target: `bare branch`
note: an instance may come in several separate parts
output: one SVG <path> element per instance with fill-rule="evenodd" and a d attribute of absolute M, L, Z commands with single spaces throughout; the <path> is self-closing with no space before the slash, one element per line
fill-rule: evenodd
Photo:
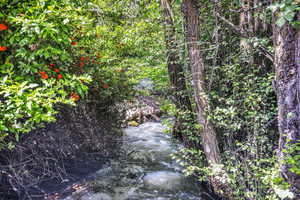
<path fill-rule="evenodd" d="M 254 37 L 254 35 L 253 34 L 248 32 L 244 30 L 241 30 L 240 27 L 235 25 L 235 24 L 228 20 L 224 17 L 218 12 L 216 12 L 216 16 L 223 21 L 226 25 L 230 27 L 233 32 L 242 37 L 248 39 Z M 272 53 L 267 50 L 267 48 L 261 45 L 258 45 L 257 48 L 262 54 L 272 62 L 274 62 L 274 57 Z M 254 46 L 253 42 L 250 42 L 251 45 Z"/>

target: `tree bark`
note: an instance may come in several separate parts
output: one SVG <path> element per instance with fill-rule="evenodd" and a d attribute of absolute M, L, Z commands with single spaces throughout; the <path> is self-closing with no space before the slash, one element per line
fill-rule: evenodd
<path fill-rule="evenodd" d="M 162 15 L 164 20 L 164 24 L 165 40 L 167 52 L 167 59 L 168 73 L 170 81 L 171 86 L 171 90 L 173 98 L 172 99 L 177 109 L 177 113 L 175 117 L 175 121 L 174 125 L 172 129 L 172 133 L 174 137 L 182 141 L 186 146 L 190 146 L 195 145 L 190 143 L 190 142 L 182 132 L 186 128 L 184 124 L 188 121 L 185 119 L 183 113 L 188 113 L 188 114 L 192 113 L 192 108 L 189 96 L 188 95 L 186 84 L 186 80 L 184 70 L 180 63 L 180 59 L 178 51 L 178 42 L 176 38 L 176 31 L 174 21 L 174 16 L 171 5 L 172 0 L 161 0 Z"/>
<path fill-rule="evenodd" d="M 216 134 L 215 130 L 212 125 L 207 118 L 206 112 L 209 112 L 209 106 L 206 93 L 205 94 L 204 65 L 199 45 L 198 43 L 200 40 L 198 3 L 197 0 L 184 0 L 182 4 L 182 11 L 185 18 L 186 33 L 186 40 L 188 49 L 189 59 L 189 63 L 191 67 L 193 80 L 194 94 L 197 110 L 197 119 L 199 123 L 202 127 L 201 136 L 203 145 L 204 153 L 208 162 L 209 167 L 214 170 L 216 166 L 221 165 L 221 158 Z M 230 194 L 227 183 L 222 183 L 213 176 L 209 178 L 213 187 L 216 192 L 222 191 L 223 195 L 228 197 Z M 218 177 L 221 174 L 217 174 Z"/>
<path fill-rule="evenodd" d="M 197 109 L 197 117 L 198 121 L 203 127 L 203 134 L 202 132 L 204 150 L 207 158 L 210 164 L 219 164 L 221 159 L 216 136 L 216 133 L 211 123 L 207 119 L 206 113 L 208 110 L 208 103 L 205 92 L 204 87 L 204 65 L 202 57 L 198 43 L 200 41 L 199 34 L 199 19 L 198 8 L 196 7 L 197 3 L 196 0 L 184 0 L 183 3 L 183 10 L 186 22 L 186 32 L 187 42 L 189 57 L 189 62 L 191 66 L 193 81 L 194 89 L 194 93 Z"/>
<path fill-rule="evenodd" d="M 187 94 L 186 80 L 184 74 L 184 70 L 181 64 L 180 65 L 180 60 L 178 52 L 178 43 L 176 39 L 176 32 L 174 22 L 174 17 L 171 6 L 171 0 L 161 0 L 162 13 L 164 20 L 165 41 L 166 45 L 167 53 L 167 58 L 168 72 L 172 89 L 172 93 L 174 97 L 174 102 L 178 110 L 187 110 L 192 111 L 191 103 L 188 95 Z"/>
<path fill-rule="evenodd" d="M 299 145 L 300 137 L 300 29 L 294 27 L 288 23 L 287 23 L 281 28 L 275 24 L 276 18 L 274 16 L 273 31 L 274 36 L 275 56 L 276 80 L 276 84 L 278 108 L 278 126 L 280 135 L 278 153 L 278 158 L 280 165 L 280 171 L 282 176 L 291 186 L 291 190 L 300 198 L 299 194 L 300 188 L 300 176 L 293 173 L 289 170 L 292 167 L 284 161 L 289 156 L 293 156 L 300 153 L 299 151 L 292 154 L 292 155 L 287 152 L 288 144 L 294 144 Z M 297 18 L 300 19 L 300 13 L 298 13 Z"/>
<path fill-rule="evenodd" d="M 253 14 L 251 10 L 252 9 L 251 4 L 252 6 L 252 0 L 241 0 L 242 6 L 242 10 L 240 14 L 240 30 L 244 33 L 246 33 L 253 36 L 254 34 L 253 19 L 252 14 Z M 248 40 L 248 38 L 240 38 L 240 44 L 241 52 L 245 52 L 247 54 L 250 66 L 251 65 L 253 65 L 254 61 L 254 50 Z"/>

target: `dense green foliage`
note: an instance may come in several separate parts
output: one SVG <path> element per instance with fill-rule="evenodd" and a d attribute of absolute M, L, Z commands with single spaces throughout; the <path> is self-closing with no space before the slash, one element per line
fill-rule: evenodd
<path fill-rule="evenodd" d="M 83 96 L 87 90 L 86 83 L 90 82 L 90 77 L 86 74 L 68 73 L 77 69 L 74 65 L 75 56 L 73 54 L 78 47 L 72 44 L 70 39 L 76 32 L 81 23 L 88 22 L 88 18 L 81 17 L 83 11 L 75 8 L 75 4 L 66 4 L 54 2 L 50 3 L 43 1 L 33 1 L 19 5 L 15 2 L 1 2 L 1 21 L 9 29 L 1 31 L 1 45 L 7 47 L 7 50 L 1 52 L 1 119 L 1 148 L 8 146 L 11 149 L 13 138 L 5 139 L 9 134 L 13 134 L 18 141 L 19 134 L 28 132 L 37 126 L 42 122 L 49 122 L 54 120 L 55 111 L 54 105 L 58 103 L 64 103 L 73 104 L 73 100 L 69 98 L 69 92 L 76 92 Z"/>
<path fill-rule="evenodd" d="M 63 103 L 73 105 L 78 100 L 84 97 L 88 91 L 99 97 L 100 101 L 106 101 L 122 99 L 131 95 L 134 91 L 130 90 L 131 84 L 137 81 L 129 78 L 134 76 L 146 66 L 159 66 L 156 57 L 161 55 L 152 51 L 151 45 L 160 45 L 160 43 L 154 43 L 149 38 L 157 36 L 157 26 L 143 22 L 143 18 L 150 17 L 154 19 L 158 17 L 153 10 L 157 10 L 157 5 L 142 8 L 148 12 L 129 10 L 129 7 L 124 7 L 122 2 L 116 3 L 112 1 L 35 1 L 31 0 L 20 4 L 16 1 L 2 1 L 0 5 L 1 9 L 0 18 L 1 25 L 5 28 L 0 32 L 1 47 L 6 48 L 1 51 L 1 76 L 0 93 L 1 97 L 0 108 L 0 136 L 1 148 L 13 148 L 14 141 L 19 139 L 20 133 L 26 133 L 39 126 L 44 122 L 54 122 L 56 112 L 55 105 Z M 151 35 L 147 38 L 140 38 L 140 34 L 144 32 Z M 140 66 L 133 69 L 136 64 Z M 142 14 L 140 18 L 135 17 Z"/>
<path fill-rule="evenodd" d="M 216 128 L 223 161 L 223 169 L 227 172 L 228 177 L 218 177 L 229 184 L 233 191 L 234 199 L 280 199 L 292 195 L 286 189 L 290 186 L 279 176 L 278 165 L 276 158 L 276 149 L 278 144 L 279 134 L 277 128 L 277 105 L 273 82 L 275 74 L 274 65 L 264 58 L 258 49 L 243 49 L 240 42 L 243 40 L 255 46 L 262 45 L 271 52 L 273 52 L 273 45 L 269 38 L 270 30 L 261 31 L 251 38 L 243 39 L 238 33 L 232 34 L 232 28 L 214 16 L 214 5 L 204 0 L 200 4 L 209 6 L 200 6 L 201 28 L 201 45 L 204 60 L 206 75 L 206 83 L 209 94 L 210 109 L 209 118 Z M 189 175 L 194 174 L 201 180 L 206 180 L 211 174 L 211 169 L 206 167 L 206 161 L 203 152 L 197 148 L 183 148 L 180 154 L 173 156 L 186 168 L 185 172 Z M 252 15 L 271 24 L 271 13 L 280 10 L 276 25 L 281 26 L 287 21 L 294 25 L 298 24 L 294 19 L 295 14 L 299 9 L 299 3 L 295 1 L 284 1 L 279 4 L 273 4 L 268 7 L 262 7 L 265 11 Z M 237 3 L 231 4 L 226 1 L 222 1 L 221 8 L 224 16 L 231 19 L 234 23 L 238 24 L 240 14 L 225 10 L 234 9 L 241 9 L 243 4 Z M 199 138 L 198 125 L 190 121 L 189 138 Z M 290 156 L 286 162 L 294 166 L 290 170 L 298 171 L 299 161 L 297 156 Z M 297 146 L 290 151 L 297 152 Z M 177 29 L 181 30 L 182 25 L 178 25 Z M 187 69 L 187 77 L 189 77 L 189 69 Z M 182 40 L 182 44 L 186 41 Z"/>

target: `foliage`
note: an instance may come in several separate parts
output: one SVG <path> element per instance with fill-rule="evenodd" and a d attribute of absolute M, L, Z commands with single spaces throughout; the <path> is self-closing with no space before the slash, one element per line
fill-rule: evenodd
<path fill-rule="evenodd" d="M 136 81 L 134 76 L 139 64 L 150 67 L 155 59 L 145 49 L 157 44 L 148 39 L 139 38 L 140 33 L 149 31 L 156 32 L 155 27 L 149 26 L 141 20 L 134 20 L 127 12 L 129 8 L 120 4 L 112 6 L 113 1 L 45 1 L 28 0 L 21 4 L 16 1 L 2 1 L 0 5 L 0 28 L 1 46 L 0 50 L 1 72 L 0 112 L 1 117 L 0 124 L 0 148 L 13 147 L 13 142 L 19 139 L 21 133 L 27 133 L 39 126 L 44 122 L 51 122 L 55 120 L 56 105 L 61 103 L 75 105 L 76 101 L 84 98 L 88 91 L 98 97 L 99 101 L 108 102 L 120 100 L 134 94 L 132 86 Z M 145 15 L 152 15 L 150 11 L 155 9 L 151 3 Z M 142 64 L 146 57 L 148 60 Z"/>
<path fill-rule="evenodd" d="M 272 84 L 274 77 L 274 72 L 270 63 L 261 61 L 260 53 L 255 49 L 252 51 L 247 51 L 240 46 L 240 42 L 241 38 L 237 35 L 232 35 L 230 29 L 224 28 L 220 31 L 220 25 L 212 15 L 213 11 L 213 5 L 201 6 L 201 23 L 206 25 L 202 25 L 201 45 L 203 52 L 206 66 L 205 71 L 207 87 L 210 93 L 209 98 L 210 110 L 213 112 L 207 113 L 209 118 L 216 128 L 221 152 L 222 152 L 223 168 L 228 175 L 227 179 L 234 193 L 234 199 L 278 199 L 277 195 L 273 192 L 281 185 L 275 180 L 279 177 L 278 172 L 274 167 L 276 164 L 275 148 L 278 141 L 278 137 L 276 125 L 276 98 Z M 178 155 L 176 155 L 176 159 L 183 164 L 188 175 L 196 175 L 201 181 L 206 180 L 210 175 L 214 175 L 224 178 L 221 174 L 213 174 L 212 169 L 206 168 L 205 159 L 203 153 L 195 148 L 187 148 Z M 267 32 L 247 40 L 247 42 L 259 43 L 272 51 L 272 47 L 270 42 L 267 38 Z M 194 137 L 199 137 L 199 130 L 201 135 L 201 127 L 197 130 L 187 130 L 186 132 L 194 133 Z M 230 15 L 231 19 L 237 20 L 239 16 L 229 12 L 224 12 L 224 16 Z M 227 10 L 232 8 L 232 4 L 227 4 L 222 0 L 222 9 Z M 217 33 L 219 40 L 215 39 Z M 202 4 L 208 3 L 204 0 Z M 255 57 L 254 61 L 250 61 Z M 235 8 L 238 9 L 240 5 Z"/>
<path fill-rule="evenodd" d="M 297 13 L 300 9 L 300 1 L 298 0 L 285 0 L 277 3 L 273 3 L 269 8 L 272 12 L 276 12 L 279 11 L 278 16 L 276 23 L 279 27 L 283 27 L 286 23 L 290 23 L 295 26 L 299 26 L 300 25 L 298 20 L 295 20 L 296 15 Z"/>
<path fill-rule="evenodd" d="M 1 72 L 0 96 L 1 100 L 0 107 L 1 118 L 0 122 L 1 126 L 0 133 L 0 149 L 8 147 L 12 149 L 14 138 L 18 141 L 21 133 L 26 133 L 37 127 L 43 122 L 50 122 L 55 120 L 55 105 L 61 103 L 71 104 L 74 105 L 75 100 L 69 97 L 69 93 L 72 91 L 77 93 L 83 97 L 89 88 L 85 85 L 91 81 L 87 74 L 78 75 L 71 73 L 73 62 L 72 53 L 75 47 L 72 46 L 70 38 L 75 32 L 78 27 L 77 24 L 88 23 L 88 19 L 81 17 L 82 13 L 81 9 L 75 9 L 75 4 L 53 2 L 39 1 L 29 1 L 21 5 L 14 2 L 1 2 L 1 7 L 0 20 L 7 29 L 1 31 L 0 35 L 1 39 L 1 45 L 8 48 L 1 52 Z"/>

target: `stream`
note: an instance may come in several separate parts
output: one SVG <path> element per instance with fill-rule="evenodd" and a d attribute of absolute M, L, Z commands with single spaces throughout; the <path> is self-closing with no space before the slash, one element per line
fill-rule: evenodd
<path fill-rule="evenodd" d="M 122 148 L 125 153 L 117 160 L 113 160 L 109 162 L 99 170 L 91 175 L 86 187 L 80 188 L 78 185 L 78 190 L 67 197 L 63 200 L 213 200 L 214 198 L 205 191 L 197 181 L 197 180 L 191 177 L 186 177 L 181 173 L 182 167 L 171 159 L 171 154 L 177 151 L 181 146 L 177 143 L 164 131 L 167 128 L 158 122 L 147 122 L 137 127 L 129 127 L 124 129 L 123 143 Z"/>

